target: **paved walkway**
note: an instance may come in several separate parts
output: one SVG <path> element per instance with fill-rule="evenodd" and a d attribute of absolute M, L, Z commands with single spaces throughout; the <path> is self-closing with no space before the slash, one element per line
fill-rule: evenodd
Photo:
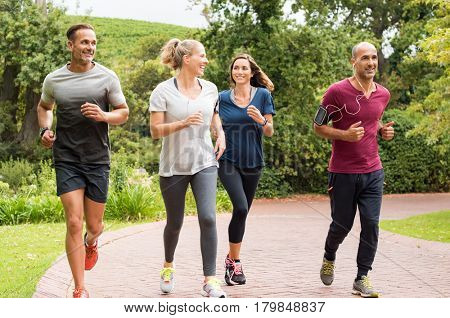
<path fill-rule="evenodd" d="M 356 271 L 356 253 L 358 244 L 359 220 L 355 220 L 355 227 L 338 250 L 336 277 L 332 287 L 322 285 L 319 276 L 325 236 L 330 222 L 328 198 L 323 196 L 299 196 L 289 200 L 257 200 L 252 208 L 241 255 L 248 283 L 242 286 L 224 288 L 230 297 L 351 297 L 351 287 Z M 93 270 L 86 273 L 86 285 L 92 297 L 162 297 L 159 291 L 159 272 L 163 258 L 162 234 L 165 222 L 158 222 L 134 226 L 102 235 L 99 262 Z M 450 244 L 425 241 L 381 231 L 378 251 L 371 274 L 374 285 L 382 290 L 384 297 L 450 297 Z M 176 254 L 176 291 L 168 297 L 200 297 L 202 278 L 198 223 L 196 217 L 186 217 Z M 440 194 L 388 195 L 383 198 L 382 219 L 395 219 L 417 214 L 450 208 L 450 193 Z M 66 256 L 61 256 L 39 281 L 34 297 L 71 297 L 73 284 Z M 227 230 L 230 214 L 220 214 L 217 218 L 219 241 L 217 272 L 222 279 L 224 273 L 223 260 L 227 251 Z"/>

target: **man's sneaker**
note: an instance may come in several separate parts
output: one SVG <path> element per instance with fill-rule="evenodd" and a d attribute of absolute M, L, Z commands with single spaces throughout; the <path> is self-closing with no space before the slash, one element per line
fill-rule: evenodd
<path fill-rule="evenodd" d="M 229 286 L 238 285 L 242 285 L 246 283 L 246 278 L 243 272 L 242 265 L 240 261 L 236 261 L 232 259 L 227 255 L 226 259 L 225 260 L 225 281 Z"/>
<path fill-rule="evenodd" d="M 334 279 L 335 262 L 333 261 L 329 261 L 325 258 L 323 258 L 323 261 L 322 266 L 320 272 L 320 277 L 323 283 L 324 284 L 328 286 L 331 285 Z"/>
<path fill-rule="evenodd" d="M 85 254 L 85 270 L 90 270 L 95 266 L 98 259 L 98 241 L 96 240 L 94 244 L 95 245 L 89 245 L 87 242 L 87 234 L 86 232 L 84 236 Z"/>
<path fill-rule="evenodd" d="M 380 295 L 380 293 L 374 290 L 368 277 L 366 276 L 361 276 L 363 277 L 359 280 L 355 280 L 353 283 L 353 289 L 352 294 L 356 295 L 360 295 L 361 297 L 368 298 L 378 298 Z"/>
<path fill-rule="evenodd" d="M 203 285 L 202 291 L 202 295 L 206 297 L 219 298 L 225 298 L 227 297 L 226 293 L 222 290 L 220 280 L 216 278 L 213 278 Z"/>
<path fill-rule="evenodd" d="M 87 290 L 82 288 L 75 288 L 73 292 L 73 298 L 89 298 L 89 294 Z"/>
<path fill-rule="evenodd" d="M 170 267 L 164 267 L 160 272 L 161 279 L 160 282 L 160 288 L 163 293 L 167 294 L 172 292 L 174 288 L 174 275 L 173 275 L 175 271 L 174 268 Z"/>

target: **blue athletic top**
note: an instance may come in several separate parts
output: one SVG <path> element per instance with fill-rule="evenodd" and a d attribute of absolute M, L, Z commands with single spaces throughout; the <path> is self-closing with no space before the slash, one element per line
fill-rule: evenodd
<path fill-rule="evenodd" d="M 247 113 L 248 106 L 253 105 L 260 111 L 262 115 L 269 114 L 275 115 L 273 99 L 269 91 L 264 88 L 258 88 L 255 94 L 247 107 L 241 107 L 235 104 L 231 99 L 231 90 L 224 91 L 219 94 L 219 115 L 221 119 L 226 139 L 226 149 L 220 160 L 228 160 L 236 166 L 240 168 L 252 168 L 264 166 L 264 162 L 262 144 L 262 134 L 263 136 L 262 126 L 254 121 Z"/>

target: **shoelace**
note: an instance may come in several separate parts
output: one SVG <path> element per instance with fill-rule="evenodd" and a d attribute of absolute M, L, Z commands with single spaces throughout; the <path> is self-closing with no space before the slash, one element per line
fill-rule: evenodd
<path fill-rule="evenodd" d="M 82 296 L 84 293 L 84 289 L 79 288 L 75 288 L 77 289 L 74 289 L 73 296 L 78 298 Z"/>
<path fill-rule="evenodd" d="M 171 274 L 176 271 L 172 268 L 168 267 L 167 268 L 163 268 L 160 273 L 160 274 L 162 277 L 164 281 L 170 281 L 171 278 Z"/>
<path fill-rule="evenodd" d="M 365 275 L 362 279 L 362 282 L 363 286 L 369 289 L 372 289 L 372 286 L 370 281 L 368 277 L 366 276 Z"/>
<path fill-rule="evenodd" d="M 207 283 L 209 285 L 214 289 L 216 290 L 221 289 L 221 282 L 220 280 L 216 278 L 214 278 L 210 279 Z"/>
<path fill-rule="evenodd" d="M 92 256 L 95 252 L 97 248 L 97 244 L 91 246 L 90 245 L 86 245 L 86 253 L 88 258 Z"/>
<path fill-rule="evenodd" d="M 226 266 L 227 265 L 229 265 L 234 261 L 230 258 L 229 258 L 228 254 L 225 261 Z"/>
<path fill-rule="evenodd" d="M 231 266 L 233 270 L 232 271 L 231 276 L 238 275 L 242 274 L 242 265 L 240 262 L 236 262 L 232 259 L 231 258 L 227 258 L 226 261 L 226 265 Z"/>
<path fill-rule="evenodd" d="M 242 265 L 243 264 L 234 262 L 233 267 L 234 265 L 234 273 L 235 275 L 239 275 L 242 274 Z"/>
<path fill-rule="evenodd" d="M 332 275 L 334 268 L 334 264 L 330 262 L 324 262 L 323 267 L 323 273 L 327 275 Z"/>

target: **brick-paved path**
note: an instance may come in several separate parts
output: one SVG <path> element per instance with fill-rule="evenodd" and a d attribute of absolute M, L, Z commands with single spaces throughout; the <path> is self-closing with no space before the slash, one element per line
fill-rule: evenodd
<path fill-rule="evenodd" d="M 247 285 L 224 288 L 230 297 L 352 297 L 351 292 L 352 281 L 356 272 L 356 255 L 359 231 L 359 220 L 355 219 L 355 227 L 338 250 L 336 277 L 332 287 L 322 285 L 319 275 L 325 236 L 330 222 L 328 197 L 318 196 L 300 196 L 290 200 L 257 200 L 252 208 L 248 223 L 241 256 L 248 281 Z M 129 227 L 118 231 L 105 233 L 102 237 L 99 262 L 93 270 L 86 273 L 86 285 L 92 297 L 162 297 L 159 291 L 159 273 L 163 259 L 162 235 L 164 222 L 157 222 Z M 380 230 L 380 242 L 373 270 L 370 275 L 375 286 L 381 289 L 384 297 L 450 297 L 450 244 L 424 241 L 419 239 L 405 237 Z M 176 291 L 169 297 L 199 297 L 202 279 L 201 260 L 199 241 L 199 227 L 196 217 L 186 217 L 176 254 Z M 450 208 L 450 193 L 440 194 L 388 195 L 383 198 L 382 219 L 402 218 L 411 215 Z M 39 282 L 34 297 L 70 297 L 73 286 L 69 267 L 65 256 L 61 256 Z M 217 271 L 219 278 L 223 277 L 223 260 L 227 251 L 227 230 L 230 214 L 220 214 L 217 218 L 219 241 Z"/>

